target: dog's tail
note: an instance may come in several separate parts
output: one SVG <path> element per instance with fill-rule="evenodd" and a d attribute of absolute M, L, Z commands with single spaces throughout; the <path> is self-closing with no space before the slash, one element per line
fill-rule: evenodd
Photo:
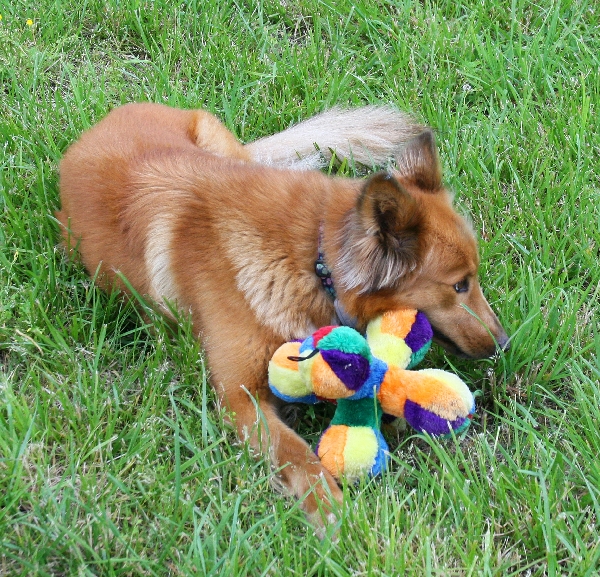
<path fill-rule="evenodd" d="M 330 162 L 333 151 L 339 160 L 344 158 L 369 167 L 382 166 L 389 162 L 402 145 L 422 132 L 425 128 L 408 115 L 388 106 L 366 106 L 361 108 L 349 109 L 333 108 L 274 135 L 263 138 L 246 145 L 254 161 L 262 164 L 299 169 L 315 169 L 324 167 Z"/>

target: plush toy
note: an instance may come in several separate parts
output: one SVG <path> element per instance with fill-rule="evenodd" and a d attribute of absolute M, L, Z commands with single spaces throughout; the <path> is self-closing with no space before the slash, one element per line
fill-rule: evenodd
<path fill-rule="evenodd" d="M 337 402 L 336 411 L 330 425 L 322 435 L 316 450 L 324 466 L 338 479 L 342 476 L 352 480 L 368 474 L 376 475 L 385 469 L 388 447 L 380 431 L 383 413 L 404 418 L 416 431 L 436 436 L 459 434 L 469 426 L 474 407 L 473 396 L 463 381 L 454 374 L 437 369 L 411 370 L 425 355 L 431 344 L 432 329 L 424 314 L 414 310 L 402 309 L 385 313 L 368 325 L 365 337 L 349 327 L 323 327 L 303 341 L 285 343 L 277 350 L 269 364 L 269 385 L 274 394 L 287 401 L 310 403 L 329 400 Z"/>

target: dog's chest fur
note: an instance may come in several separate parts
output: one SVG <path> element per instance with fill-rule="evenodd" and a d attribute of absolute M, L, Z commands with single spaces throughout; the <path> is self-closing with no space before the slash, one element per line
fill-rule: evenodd
<path fill-rule="evenodd" d="M 244 296 L 259 322 L 285 339 L 302 338 L 323 324 L 329 324 L 333 317 L 332 304 L 314 271 L 314 264 L 318 254 L 317 249 L 319 221 L 316 212 L 307 200 L 292 202 L 288 191 L 274 190 L 271 197 L 260 210 L 256 206 L 251 219 L 246 212 L 232 213 L 229 219 L 219 227 L 219 245 L 224 247 L 224 256 L 234 266 L 236 287 Z M 306 197 L 307 189 L 294 187 L 294 192 L 291 196 Z M 257 203 L 261 200 L 258 193 Z"/>

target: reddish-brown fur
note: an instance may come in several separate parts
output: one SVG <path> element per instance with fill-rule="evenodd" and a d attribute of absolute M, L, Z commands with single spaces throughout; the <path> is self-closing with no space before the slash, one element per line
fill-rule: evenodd
<path fill-rule="evenodd" d="M 147 294 L 160 305 L 164 296 L 192 315 L 195 330 L 206 351 L 212 384 L 235 419 L 239 433 L 256 448 L 269 453 L 287 489 L 303 500 L 304 507 L 312 517 L 342 497 L 339 487 L 304 441 L 278 418 L 276 402 L 267 385 L 267 362 L 275 350 L 285 340 L 304 337 L 315 328 L 332 323 L 335 308 L 313 271 L 320 227 L 324 229 L 324 251 L 337 285 L 339 301 L 362 326 L 381 311 L 400 306 L 419 308 L 428 315 L 443 346 L 467 357 L 491 356 L 497 344 L 506 345 L 506 335 L 482 295 L 477 281 L 478 251 L 470 229 L 455 212 L 441 182 L 441 171 L 430 131 L 410 143 L 398 157 L 398 170 L 393 177 L 378 174 L 366 181 L 328 177 L 321 173 L 285 170 L 254 164 L 248 150 L 210 114 L 202 111 L 184 111 L 151 104 L 135 104 L 116 109 L 69 148 L 60 166 L 61 210 L 58 214 L 68 248 L 77 248 L 89 273 L 100 271 L 99 280 L 106 287 L 125 288 L 121 275 L 141 294 Z M 457 292 L 455 284 L 468 282 L 467 291 Z M 478 321 L 462 305 L 477 313 Z M 264 417 L 257 416 L 256 400 Z"/>

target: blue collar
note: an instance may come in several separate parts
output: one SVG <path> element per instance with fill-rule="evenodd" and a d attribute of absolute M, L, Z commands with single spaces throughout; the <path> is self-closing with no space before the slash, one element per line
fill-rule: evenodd
<path fill-rule="evenodd" d="M 315 273 L 320 278 L 322 286 L 330 297 L 334 300 L 336 299 L 336 293 L 331 274 L 331 271 L 327 265 L 325 259 L 323 248 L 324 224 L 322 221 L 319 226 L 319 232 L 317 252 L 317 259 L 315 262 Z"/>
<path fill-rule="evenodd" d="M 339 324 L 355 328 L 357 324 L 357 319 L 348 315 L 341 303 L 337 298 L 330 268 L 326 264 L 322 246 L 323 242 L 323 223 L 321 223 L 319 230 L 318 255 L 315 264 L 315 272 L 321 281 L 322 286 L 329 296 L 334 302 L 334 308 Z"/>
<path fill-rule="evenodd" d="M 326 263 L 321 247 L 319 242 L 318 258 L 315 262 L 315 273 L 320 278 L 322 286 L 331 298 L 335 300 L 336 298 L 336 293 L 331 274 L 331 272 Z"/>

